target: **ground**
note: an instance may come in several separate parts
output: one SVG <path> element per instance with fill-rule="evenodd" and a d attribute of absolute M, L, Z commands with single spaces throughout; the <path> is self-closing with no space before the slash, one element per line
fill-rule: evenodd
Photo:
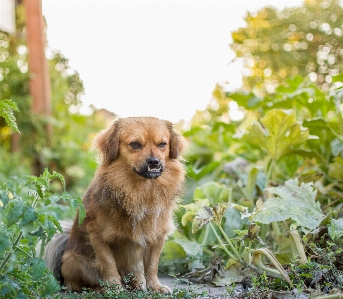
<path fill-rule="evenodd" d="M 193 284 L 192 287 L 196 292 L 200 294 L 204 293 L 203 299 L 210 298 L 231 298 L 228 293 L 226 289 L 226 287 L 216 287 L 215 285 L 211 284 Z M 175 279 L 170 277 L 160 277 L 160 280 L 163 285 L 167 285 L 169 287 L 173 290 L 176 286 L 177 287 L 187 288 L 187 283 L 183 282 L 180 284 L 175 285 Z"/>

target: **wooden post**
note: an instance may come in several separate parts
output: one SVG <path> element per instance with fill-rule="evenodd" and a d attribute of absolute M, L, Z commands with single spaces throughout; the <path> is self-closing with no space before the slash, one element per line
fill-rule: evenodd
<path fill-rule="evenodd" d="M 31 107 L 32 113 L 46 118 L 51 115 L 51 91 L 48 65 L 45 56 L 45 39 L 44 32 L 45 22 L 42 15 L 41 0 L 25 0 L 24 3 L 26 15 L 27 40 L 28 54 L 28 62 L 30 77 L 30 93 L 33 99 L 32 108 Z M 34 166 L 34 171 L 37 176 L 42 170 L 43 166 L 40 161 L 38 152 L 37 160 Z M 46 128 L 46 133 L 47 143 L 48 145 L 52 130 L 51 125 L 47 123 Z"/>

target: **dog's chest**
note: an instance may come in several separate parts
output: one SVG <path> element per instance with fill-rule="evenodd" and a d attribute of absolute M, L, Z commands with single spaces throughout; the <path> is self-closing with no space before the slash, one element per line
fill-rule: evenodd
<path fill-rule="evenodd" d="M 101 233 L 104 240 L 109 243 L 116 243 L 126 239 L 130 241 L 145 247 L 150 243 L 153 243 L 157 240 L 163 238 L 172 231 L 174 227 L 172 221 L 172 210 L 158 207 L 151 208 L 142 206 L 139 212 L 129 215 L 122 213 L 118 213 L 118 211 L 111 216 L 111 225 L 105 225 Z"/>
<path fill-rule="evenodd" d="M 166 219 L 165 214 L 160 208 L 156 208 L 152 210 L 143 208 L 138 214 L 131 215 L 129 219 L 131 235 L 133 241 L 138 243 L 144 247 L 150 242 L 152 242 L 157 239 L 158 239 L 165 234 L 165 226 L 168 224 L 163 222 Z"/>

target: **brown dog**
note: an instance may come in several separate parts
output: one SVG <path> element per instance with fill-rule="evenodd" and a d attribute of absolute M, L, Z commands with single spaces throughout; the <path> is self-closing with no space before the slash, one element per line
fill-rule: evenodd
<path fill-rule="evenodd" d="M 177 196 L 181 194 L 184 177 L 184 170 L 178 158 L 184 147 L 184 139 L 174 131 L 170 122 L 151 117 L 133 117 L 116 120 L 107 130 L 103 131 L 95 138 L 94 147 L 100 152 L 101 164 L 83 199 L 86 215 L 82 225 L 78 226 L 78 214 L 72 227 L 55 236 L 46 247 L 45 261 L 57 279 L 70 290 L 79 292 L 85 287 L 100 289 L 99 280 L 114 284 L 123 284 L 123 277 L 132 272 L 135 277 L 130 286 L 136 288 L 149 288 L 165 293 L 170 293 L 170 289 L 166 286 L 161 285 L 157 275 L 160 252 L 166 238 L 173 230 L 172 214 L 177 202 Z"/>

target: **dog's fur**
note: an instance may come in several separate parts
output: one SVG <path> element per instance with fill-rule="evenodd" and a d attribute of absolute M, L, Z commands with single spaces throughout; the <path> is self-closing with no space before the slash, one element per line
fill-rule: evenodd
<path fill-rule="evenodd" d="M 125 285 L 122 279 L 131 272 L 135 277 L 129 286 L 136 288 L 147 288 L 166 293 L 170 292 L 169 288 L 161 285 L 157 275 L 159 256 L 166 237 L 173 231 L 172 215 L 177 203 L 177 197 L 181 194 L 184 177 L 184 170 L 178 158 L 185 146 L 184 139 L 174 131 L 170 122 L 151 117 L 132 117 L 117 120 L 106 130 L 99 133 L 94 140 L 94 148 L 100 152 L 101 162 L 93 180 L 85 194 L 83 200 L 87 216 L 79 227 L 78 214 L 69 232 L 66 228 L 63 234 L 56 235 L 46 247 L 45 259 L 49 268 L 57 279 L 70 290 L 80 292 L 84 286 L 100 291 L 99 279 L 111 284 Z"/>

